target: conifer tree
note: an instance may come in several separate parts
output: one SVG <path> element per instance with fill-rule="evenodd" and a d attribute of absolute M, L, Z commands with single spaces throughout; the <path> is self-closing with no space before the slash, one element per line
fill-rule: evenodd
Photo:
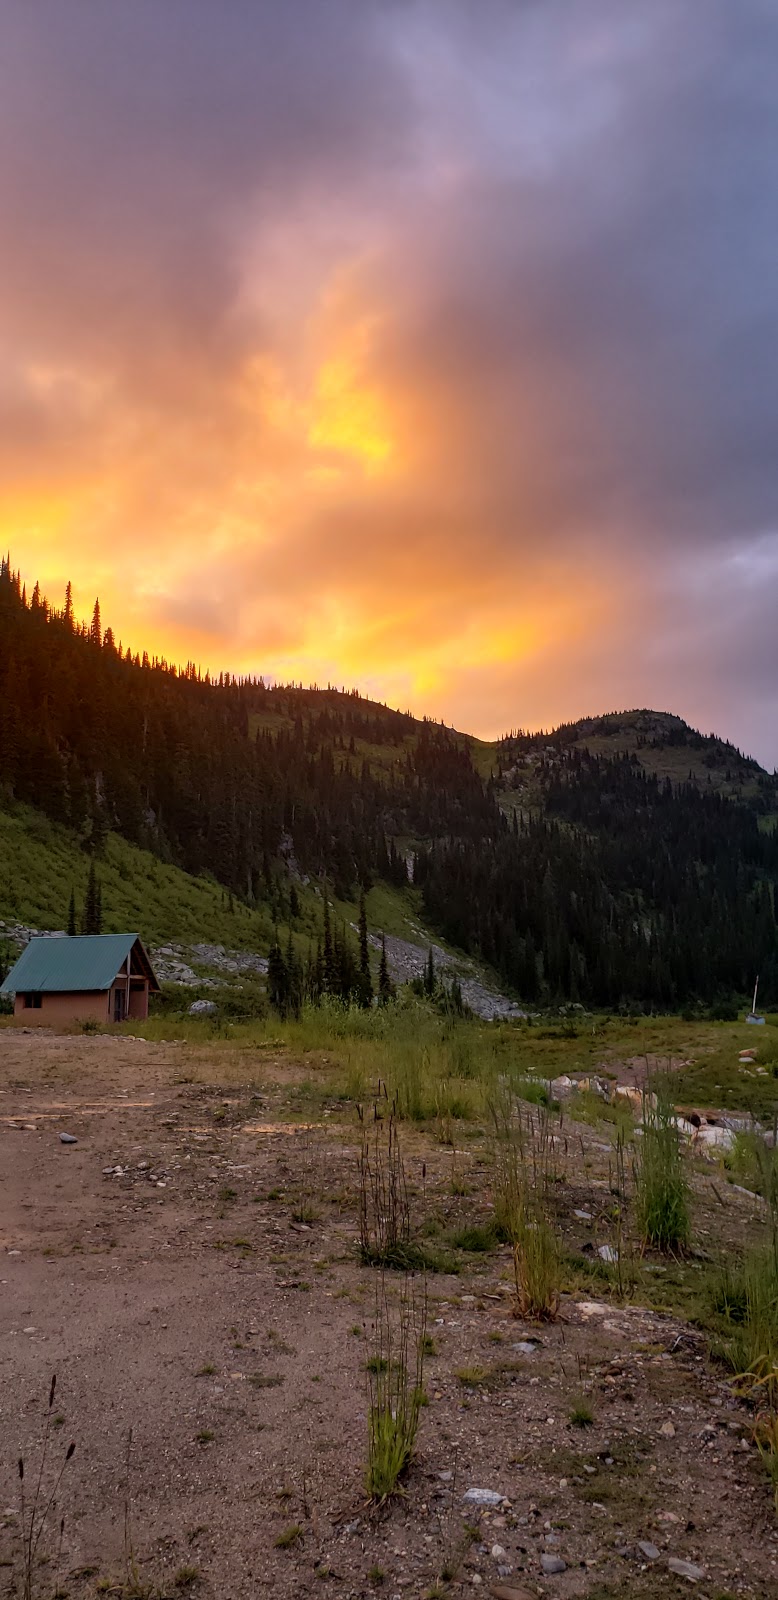
<path fill-rule="evenodd" d="M 108 827 L 104 806 L 97 800 L 92 809 L 91 829 L 88 842 L 88 846 L 93 856 L 102 854 L 107 835 Z"/>
<path fill-rule="evenodd" d="M 269 1001 L 280 1016 L 285 1017 L 287 1013 L 289 996 L 289 977 L 286 963 L 280 946 L 276 929 L 268 957 L 267 989 Z"/>
<path fill-rule="evenodd" d="M 323 924 L 323 990 L 327 993 L 334 994 L 338 992 L 338 988 L 334 947 L 327 890 L 325 884 L 324 893 Z"/>
<path fill-rule="evenodd" d="M 102 933 L 102 913 L 101 886 L 95 871 L 94 861 L 91 861 L 88 878 L 86 894 L 82 918 L 82 930 L 84 934 L 94 935 Z"/>
<path fill-rule="evenodd" d="M 69 902 L 67 924 L 67 932 L 68 936 L 75 936 L 77 931 L 77 917 L 76 910 L 75 893 L 73 888 L 71 888 L 70 898 Z"/>
<path fill-rule="evenodd" d="M 99 599 L 96 599 L 93 612 L 92 621 L 90 626 L 89 635 L 91 642 L 99 647 L 102 645 L 102 632 Z"/>
<path fill-rule="evenodd" d="M 365 894 L 363 889 L 360 896 L 358 928 L 359 932 L 359 993 L 360 1003 L 365 1007 L 369 1007 L 373 999 L 373 990 L 370 967 L 367 916 Z"/>
<path fill-rule="evenodd" d="M 382 947 L 379 967 L 378 998 L 381 1005 L 386 1005 L 393 996 L 393 987 L 389 972 L 386 950 L 386 944 L 385 935 L 382 934 Z"/>
<path fill-rule="evenodd" d="M 432 948 L 430 946 L 425 968 L 424 981 L 424 992 L 430 998 L 434 996 L 436 983 L 433 954 Z"/>
<path fill-rule="evenodd" d="M 302 1000 L 302 971 L 293 946 L 292 931 L 289 927 L 285 962 L 287 973 L 287 1010 L 296 1019 L 300 1017 Z"/>

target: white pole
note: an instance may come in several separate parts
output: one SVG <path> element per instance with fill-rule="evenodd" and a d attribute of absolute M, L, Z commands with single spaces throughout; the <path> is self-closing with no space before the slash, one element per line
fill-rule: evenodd
<path fill-rule="evenodd" d="M 752 1008 L 752 1015 L 756 1014 L 757 993 L 758 987 L 759 978 L 757 974 L 754 992 Z"/>

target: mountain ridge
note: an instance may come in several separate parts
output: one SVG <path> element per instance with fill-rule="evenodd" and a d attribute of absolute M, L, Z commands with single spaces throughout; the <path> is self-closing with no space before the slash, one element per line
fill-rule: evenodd
<path fill-rule="evenodd" d="M 777 780 L 725 742 L 699 733 L 670 712 L 609 713 L 536 734 L 516 732 L 490 744 L 351 693 L 220 677 L 218 682 L 120 651 L 96 614 L 90 629 L 49 608 L 36 587 L 29 602 L 8 562 L 0 566 L 0 780 L 6 808 L 31 807 L 68 831 L 80 850 L 99 857 L 109 833 L 195 878 L 209 877 L 269 929 L 283 924 L 292 939 L 312 935 L 311 906 L 299 920 L 300 883 L 323 886 L 333 899 L 352 906 L 360 891 L 382 883 L 408 897 L 430 932 L 494 971 L 502 990 L 530 1004 L 572 1000 L 607 1006 L 632 1003 L 664 1007 L 748 992 L 756 961 L 767 988 L 778 983 L 775 907 L 778 876 Z"/>

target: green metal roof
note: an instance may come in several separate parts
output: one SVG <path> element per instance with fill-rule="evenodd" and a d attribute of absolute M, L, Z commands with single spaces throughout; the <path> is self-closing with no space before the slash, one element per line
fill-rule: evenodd
<path fill-rule="evenodd" d="M 99 991 L 108 990 L 136 943 L 140 946 L 141 959 L 152 980 L 152 989 L 156 987 L 148 958 L 137 935 L 130 933 L 107 935 L 32 937 L 0 988 L 0 993 Z"/>

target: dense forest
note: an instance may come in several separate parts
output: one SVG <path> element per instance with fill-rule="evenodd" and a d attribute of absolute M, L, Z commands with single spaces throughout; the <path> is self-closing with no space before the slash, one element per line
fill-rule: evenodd
<path fill-rule="evenodd" d="M 289 914 L 300 875 L 327 883 L 338 897 L 353 897 L 378 878 L 419 888 L 427 921 L 452 942 L 493 966 L 504 985 L 532 1004 L 571 1000 L 610 1007 L 628 1003 L 670 1008 L 696 1000 L 711 1003 L 747 992 L 758 969 L 765 999 L 778 1000 L 778 943 L 775 918 L 778 836 L 760 810 L 689 781 L 675 783 L 648 773 L 634 754 L 591 754 L 566 737 L 514 740 L 487 780 L 478 775 L 467 740 L 438 725 L 338 691 L 266 686 L 261 680 L 208 675 L 122 650 L 96 611 L 88 628 L 75 622 L 69 592 L 63 611 L 53 611 L 36 587 L 29 598 L 7 561 L 0 568 L 0 799 L 24 801 L 75 831 L 86 850 L 98 856 L 109 828 L 195 875 L 207 872 L 246 902 L 269 901 L 280 920 Z M 530 796 L 512 806 L 502 767 L 523 751 L 535 751 Z"/>

